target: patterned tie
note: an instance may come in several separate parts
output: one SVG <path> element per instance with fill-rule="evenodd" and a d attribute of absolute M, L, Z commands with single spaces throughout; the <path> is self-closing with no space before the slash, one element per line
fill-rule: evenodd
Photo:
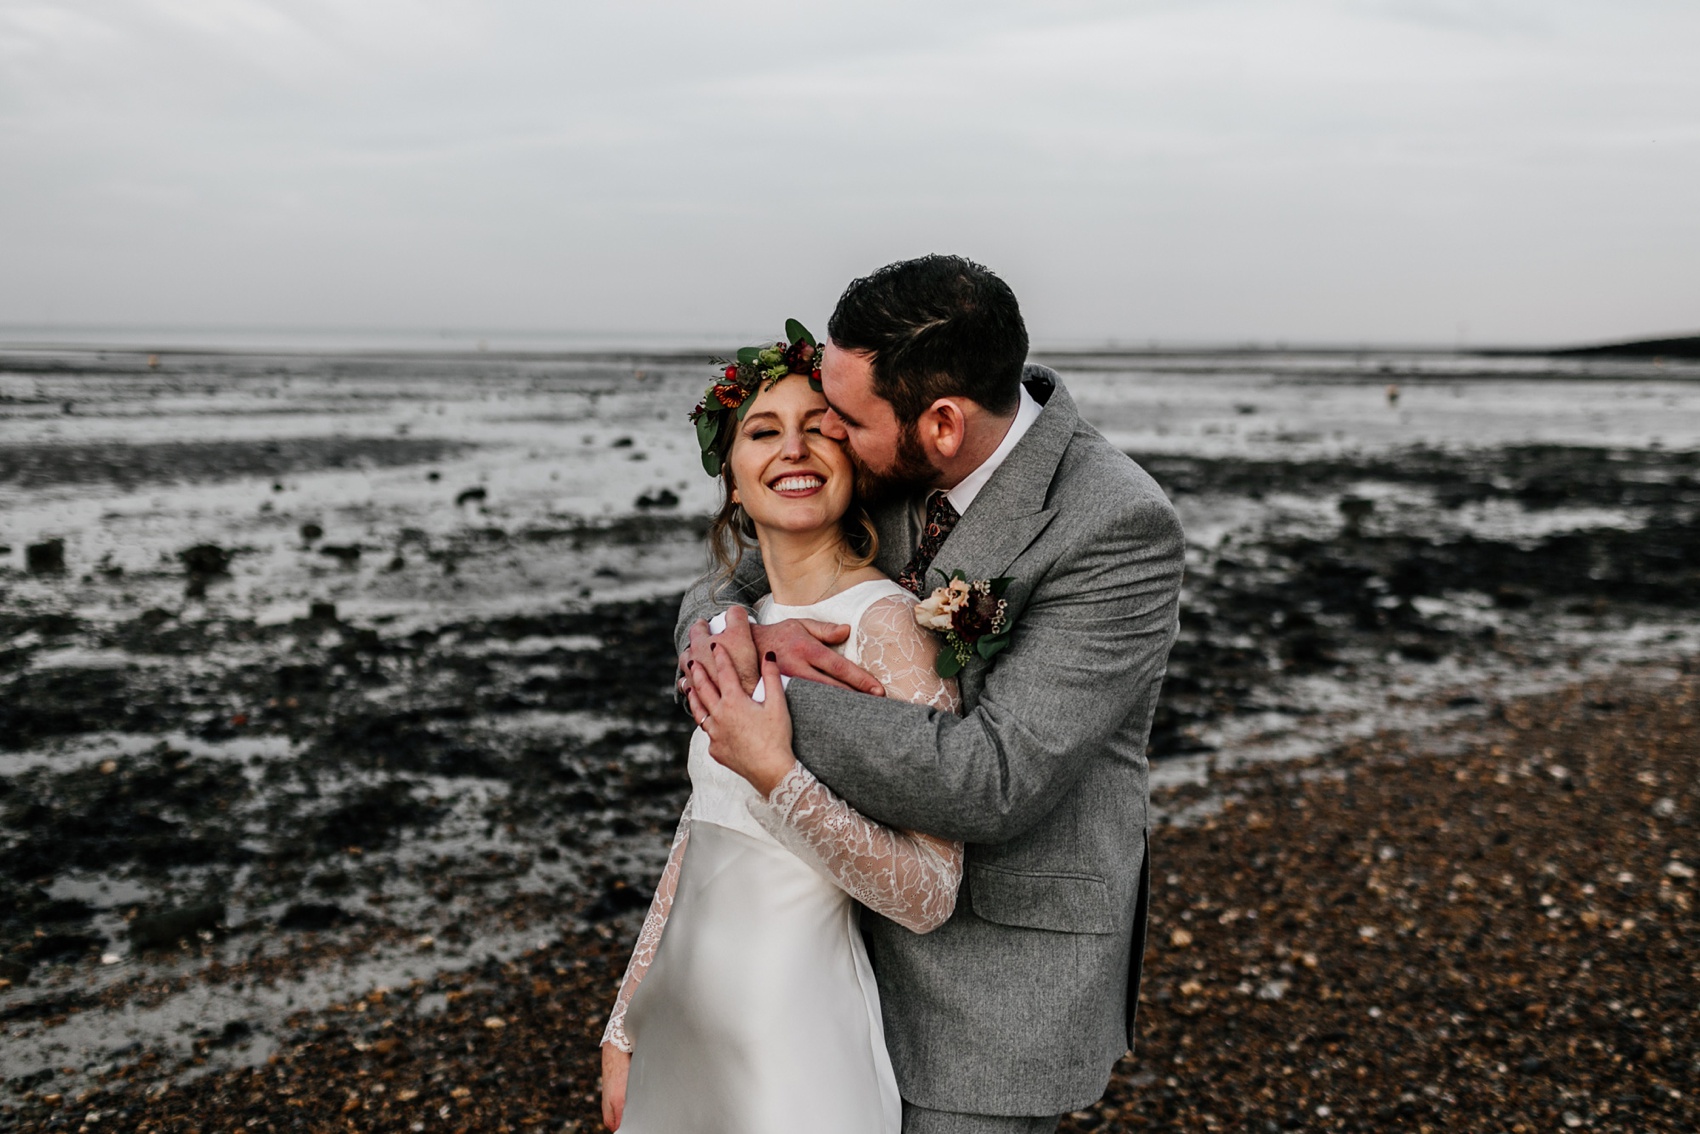
<path fill-rule="evenodd" d="M 919 543 L 911 559 L 895 580 L 918 597 L 926 596 L 925 578 L 935 556 L 960 519 L 960 515 L 943 492 L 934 494 L 928 505 L 925 524 Z"/>

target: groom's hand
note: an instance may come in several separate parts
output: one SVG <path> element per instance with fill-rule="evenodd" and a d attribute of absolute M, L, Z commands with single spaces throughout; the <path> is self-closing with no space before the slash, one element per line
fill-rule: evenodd
<path fill-rule="evenodd" d="M 679 692 L 687 695 L 693 682 L 712 679 L 715 664 L 709 649 L 714 644 L 727 651 L 745 693 L 753 691 L 758 674 L 757 659 L 770 652 L 776 656 L 781 674 L 882 697 L 886 691 L 877 679 L 830 648 L 847 640 L 850 627 L 811 619 L 792 619 L 770 625 L 751 624 L 743 608 L 734 606 L 726 611 L 727 631 L 717 636 L 710 632 L 706 621 L 697 621 L 690 630 L 690 647 L 679 659 Z"/>

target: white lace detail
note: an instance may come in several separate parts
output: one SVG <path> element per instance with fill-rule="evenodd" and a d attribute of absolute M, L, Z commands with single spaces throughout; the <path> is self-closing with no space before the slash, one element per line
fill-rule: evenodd
<path fill-rule="evenodd" d="M 829 875 L 844 891 L 870 909 L 915 932 L 924 933 L 940 926 L 952 916 L 963 870 L 963 845 L 920 833 L 898 831 L 865 818 L 818 780 L 800 763 L 785 776 L 766 803 L 752 802 L 750 811 L 787 849 Z"/>
<path fill-rule="evenodd" d="M 939 927 L 952 916 L 963 871 L 963 845 L 929 835 L 892 829 L 864 817 L 799 764 L 786 775 L 767 801 L 751 800 L 749 812 L 785 847 L 832 878 L 843 890 L 865 906 L 920 934 Z M 858 621 L 850 656 L 884 684 L 889 696 L 955 713 L 960 698 L 954 681 L 939 677 L 934 666 L 941 643 L 915 623 L 912 611 L 916 600 L 906 593 L 882 597 L 868 606 Z"/>
<path fill-rule="evenodd" d="M 905 593 L 879 599 L 870 605 L 858 623 L 855 639 L 855 660 L 886 687 L 888 696 L 954 713 L 960 708 L 960 700 L 955 680 L 939 677 L 934 666 L 942 643 L 937 636 L 921 628 L 914 620 L 915 598 Z"/>
<path fill-rule="evenodd" d="M 632 1050 L 632 1044 L 625 1031 L 624 1024 L 630 1001 L 654 959 L 671 909 L 690 832 L 691 806 L 687 803 L 670 849 L 669 855 L 635 946 L 601 1042 L 629 1054 Z"/>

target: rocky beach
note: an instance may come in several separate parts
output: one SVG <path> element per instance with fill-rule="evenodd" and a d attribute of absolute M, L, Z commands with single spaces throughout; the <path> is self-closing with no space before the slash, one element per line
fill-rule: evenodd
<path fill-rule="evenodd" d="M 711 490 L 684 419 L 706 373 L 698 352 L 507 355 L 185 353 L 34 348 L 0 353 L 0 1129 L 595 1129 L 595 1038 L 684 796 L 687 722 L 670 701 L 676 596 L 698 571 Z M 1055 352 L 1051 357 L 1086 416 L 1165 485 L 1190 535 L 1183 621 L 1151 747 L 1162 827 L 1141 1043 L 1100 1105 L 1067 1120 L 1074 1129 L 1692 1129 L 1696 1123 L 1694 895 L 1700 580 L 1700 367 L 1661 359 L 1362 352 L 1320 354 Z"/>

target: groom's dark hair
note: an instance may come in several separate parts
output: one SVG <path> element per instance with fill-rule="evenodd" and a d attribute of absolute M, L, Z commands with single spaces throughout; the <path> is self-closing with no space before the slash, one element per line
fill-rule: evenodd
<path fill-rule="evenodd" d="M 900 424 L 912 424 L 937 398 L 949 396 L 967 397 L 999 417 L 1014 412 L 1019 402 L 1021 377 L 1028 350 L 1028 337 L 1016 298 L 1009 286 L 986 267 L 962 257 L 936 254 L 887 265 L 847 286 L 828 322 L 828 336 L 839 348 L 872 354 L 874 392 L 892 404 Z"/>

